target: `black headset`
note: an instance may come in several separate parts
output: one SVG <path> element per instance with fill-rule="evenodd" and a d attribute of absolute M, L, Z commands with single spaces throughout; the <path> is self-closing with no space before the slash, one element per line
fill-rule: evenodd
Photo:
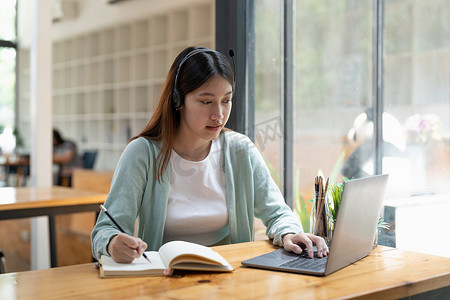
<path fill-rule="evenodd" d="M 172 105 L 174 109 L 178 109 L 183 105 L 184 101 L 184 97 L 182 93 L 178 88 L 178 78 L 180 70 L 184 63 L 190 58 L 195 55 L 199 53 L 208 52 L 212 52 L 213 50 L 206 48 L 198 48 L 200 49 L 195 49 L 193 50 L 185 56 L 178 66 L 175 77 L 174 81 L 174 85 L 172 93 Z"/>
<path fill-rule="evenodd" d="M 184 57 L 178 66 L 175 76 L 174 83 L 174 85 L 172 93 L 172 99 L 171 97 L 173 109 L 179 109 L 184 103 L 184 97 L 181 91 L 179 90 L 178 85 L 178 78 L 180 70 L 184 63 L 189 59 L 195 55 L 201 53 L 209 52 L 213 52 L 218 53 L 223 56 L 223 54 L 214 50 L 207 48 L 198 48 L 193 50 Z M 229 53 L 233 60 L 233 68 L 234 82 L 236 79 L 235 70 L 235 66 L 234 57 L 235 53 L 233 49 L 230 49 Z"/>

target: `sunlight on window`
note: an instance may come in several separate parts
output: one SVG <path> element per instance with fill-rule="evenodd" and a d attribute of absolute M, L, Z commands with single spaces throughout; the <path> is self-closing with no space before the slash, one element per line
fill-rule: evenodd
<path fill-rule="evenodd" d="M 0 18 L 1 22 L 0 31 L 0 40 L 5 40 L 12 41 L 16 40 L 15 19 L 16 21 L 16 0 L 2 0 L 0 3 Z"/>
<path fill-rule="evenodd" d="M 15 71 L 16 57 L 16 50 L 12 48 L 0 48 L 0 126 L 7 127 L 5 126 L 14 127 L 15 109 L 15 93 L 16 75 Z"/>
<path fill-rule="evenodd" d="M 14 150 L 16 145 L 15 136 L 13 135 L 13 131 L 11 127 L 6 127 L 0 135 L 0 153 L 5 154 L 11 154 Z"/>

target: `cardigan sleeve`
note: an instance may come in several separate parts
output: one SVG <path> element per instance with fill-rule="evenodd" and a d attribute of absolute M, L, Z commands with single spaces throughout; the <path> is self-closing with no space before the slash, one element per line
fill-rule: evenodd
<path fill-rule="evenodd" d="M 144 138 L 140 138 L 128 143 L 119 160 L 112 179 L 111 188 L 106 200 L 105 206 L 118 223 L 128 235 L 133 235 L 136 219 L 142 202 L 142 198 L 145 190 L 150 167 L 152 162 L 149 153 L 149 144 Z M 101 212 L 91 235 L 92 252 L 94 257 L 98 259 L 102 255 L 109 255 L 107 251 L 107 247 L 111 239 L 116 235 L 120 233 L 119 229 L 115 226 L 105 213 Z"/>
<path fill-rule="evenodd" d="M 252 228 L 253 216 L 261 219 L 266 227 L 266 235 L 273 240 L 273 244 L 282 246 L 282 235 L 291 232 L 295 233 L 303 231 L 301 224 L 290 208 L 285 202 L 283 197 L 278 187 L 273 180 L 265 162 L 259 151 L 249 138 L 241 134 L 234 132 L 226 132 L 225 160 L 226 170 L 230 179 L 229 183 L 233 185 L 232 189 L 226 188 L 233 192 L 235 205 L 236 219 L 240 226 L 244 226 L 244 223 L 249 222 L 248 226 Z"/>
<path fill-rule="evenodd" d="M 263 158 L 256 146 L 250 148 L 251 153 L 250 157 L 253 170 L 253 177 L 255 193 L 255 216 L 261 219 L 266 227 L 266 235 L 273 240 L 274 245 L 282 246 L 282 236 L 287 233 L 294 233 L 303 232 L 302 226 L 290 207 L 286 204 L 283 196 L 273 179 Z"/>

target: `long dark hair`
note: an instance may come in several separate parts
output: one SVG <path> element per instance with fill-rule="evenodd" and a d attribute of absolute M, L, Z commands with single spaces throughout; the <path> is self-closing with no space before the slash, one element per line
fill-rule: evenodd
<path fill-rule="evenodd" d="M 53 130 L 53 139 L 55 140 L 56 144 L 56 145 L 60 145 L 64 143 L 65 141 L 62 137 L 62 136 L 59 132 L 58 130 L 54 129 Z"/>
<path fill-rule="evenodd" d="M 169 162 L 171 153 L 174 136 L 180 124 L 180 112 L 172 104 L 172 93 L 174 88 L 175 78 L 177 71 L 183 59 L 193 51 L 203 49 L 183 62 L 179 71 L 177 81 L 177 87 L 183 97 L 187 94 L 195 90 L 205 83 L 214 76 L 219 75 L 226 79 L 232 86 L 234 92 L 235 83 L 233 71 L 227 58 L 221 53 L 207 48 L 199 47 L 188 47 L 181 52 L 175 59 L 168 72 L 158 104 L 151 118 L 143 130 L 138 135 L 131 138 L 129 142 L 140 137 L 148 138 L 148 140 L 161 141 L 161 150 L 157 157 L 154 167 L 156 177 L 160 182 Z"/>

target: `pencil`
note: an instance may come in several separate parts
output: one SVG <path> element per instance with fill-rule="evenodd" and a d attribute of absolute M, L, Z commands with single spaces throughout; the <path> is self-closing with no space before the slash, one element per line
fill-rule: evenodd
<path fill-rule="evenodd" d="M 328 237 L 327 222 L 327 214 L 326 209 L 324 206 L 323 215 L 323 220 L 324 232 L 324 236 Z M 327 204 L 326 198 L 327 194 L 328 185 L 329 181 L 329 176 L 326 181 L 325 187 L 323 193 L 323 201 L 325 207 Z"/>
<path fill-rule="evenodd" d="M 324 221 L 322 221 L 323 200 L 323 179 L 320 175 L 318 178 L 318 202 L 316 216 L 316 222 L 313 235 L 314 234 L 318 235 L 322 235 L 323 233 L 323 229 L 321 228 L 319 228 L 319 224 Z"/>
<path fill-rule="evenodd" d="M 122 233 L 126 233 L 123 229 L 115 220 L 112 216 L 107 210 L 104 205 L 100 204 L 100 207 L 103 212 L 105 212 L 105 213 L 111 220 L 119 229 Z M 148 257 L 147 257 L 145 253 L 142 253 L 143 257 L 149 262 L 151 263 L 151 262 Z"/>
<path fill-rule="evenodd" d="M 317 234 L 317 224 L 318 220 L 317 219 L 318 215 L 319 199 L 319 178 L 317 175 L 315 178 L 315 189 L 314 202 L 313 207 L 314 205 L 314 209 L 311 213 L 313 214 L 313 224 L 311 225 L 314 225 L 312 230 L 313 230 L 312 234 Z"/>

